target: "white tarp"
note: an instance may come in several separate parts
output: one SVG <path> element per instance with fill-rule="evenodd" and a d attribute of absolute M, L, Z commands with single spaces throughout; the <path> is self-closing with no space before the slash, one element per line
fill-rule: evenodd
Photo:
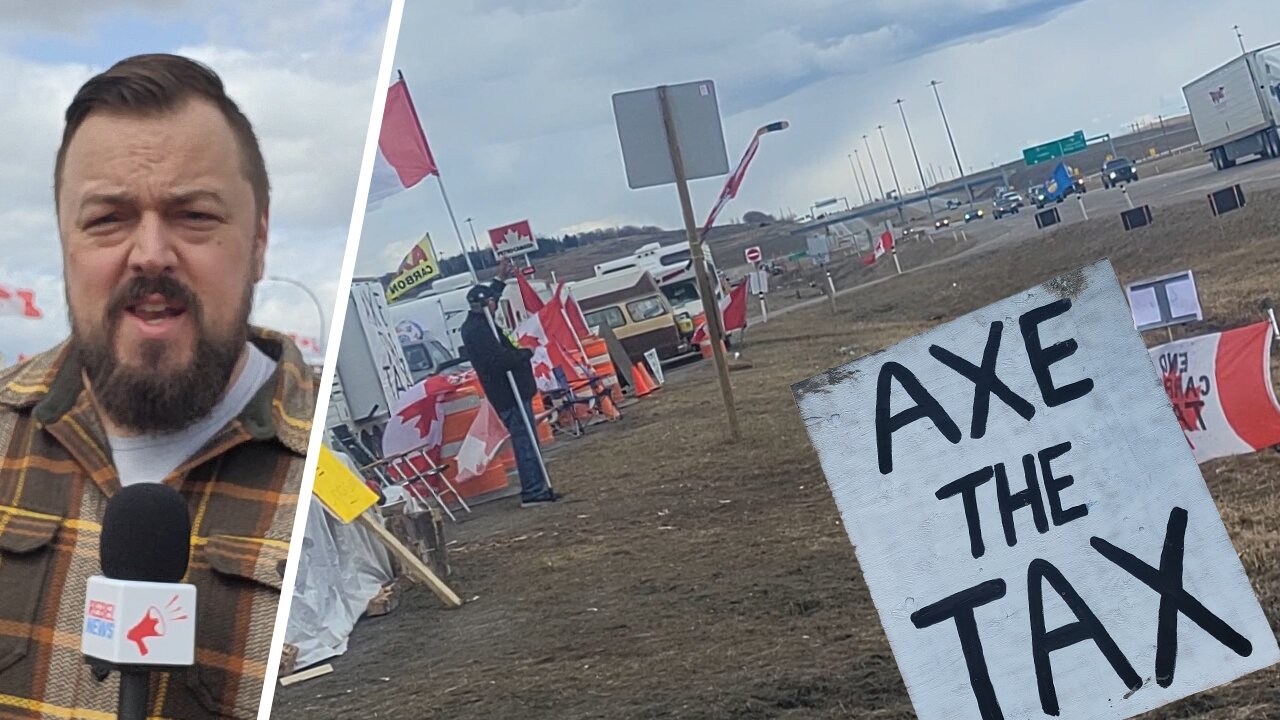
<path fill-rule="evenodd" d="M 389 556 L 384 547 L 360 526 L 343 524 L 324 509 L 323 505 L 312 497 L 284 641 L 298 648 L 297 668 L 302 668 L 345 653 L 349 636 L 370 601 L 393 576 Z M 344 454 L 336 454 L 350 466 L 351 462 Z"/>

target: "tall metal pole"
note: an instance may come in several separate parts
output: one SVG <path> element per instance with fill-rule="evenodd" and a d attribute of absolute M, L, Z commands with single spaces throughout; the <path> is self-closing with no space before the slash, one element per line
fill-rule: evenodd
<path fill-rule="evenodd" d="M 872 192 L 870 186 L 869 181 L 865 173 L 865 168 L 862 166 L 858 149 L 854 146 L 853 151 L 856 164 L 861 175 L 863 184 L 866 188 L 868 197 L 870 195 L 870 201 L 875 203 L 876 197 Z"/>
<path fill-rule="evenodd" d="M 660 102 L 666 136 L 682 210 L 690 251 L 704 310 L 705 319 L 729 424 L 732 441 L 737 442 L 740 438 L 738 421 L 727 363 L 724 353 L 723 340 L 719 319 L 719 309 L 708 277 L 703 248 L 698 233 L 670 100 L 666 86 L 659 86 L 657 90 Z"/>
<path fill-rule="evenodd" d="M 896 199 L 895 206 L 899 215 L 900 222 L 906 223 L 904 208 L 905 202 L 894 164 L 889 149 L 882 125 L 877 125 L 877 129 L 880 134 L 894 183 L 896 195 Z"/>
<path fill-rule="evenodd" d="M 949 124 L 938 89 L 939 81 L 933 80 L 929 83 L 934 92 L 943 122 L 956 163 L 956 168 L 961 178 L 964 176 L 963 167 Z M 975 203 L 972 188 L 969 183 L 965 180 L 965 188 L 968 195 L 971 211 Z"/>
<path fill-rule="evenodd" d="M 878 174 L 878 170 L 874 161 L 874 157 L 869 143 L 868 136 L 864 134 L 862 137 L 868 153 L 870 163 L 873 169 L 873 173 L 877 182 L 877 186 L 881 199 L 885 198 L 885 194 Z"/>
<path fill-rule="evenodd" d="M 884 129 L 882 125 L 877 125 L 877 129 L 881 137 L 884 148 L 897 194 L 899 203 L 903 201 L 903 196 L 900 184 L 896 173 L 896 169 L 893 162 L 885 134 Z"/>
<path fill-rule="evenodd" d="M 472 279 L 473 283 L 479 284 L 478 275 L 474 267 L 469 253 L 464 242 L 455 216 L 447 195 L 442 175 L 437 174 L 437 183 L 453 227 L 459 246 L 463 253 L 465 261 Z"/>
<path fill-rule="evenodd" d="M 463 241 L 455 216 L 446 192 L 442 174 L 437 167 L 435 174 L 442 197 L 455 232 L 455 236 L 462 251 L 473 282 L 478 284 L 478 276 L 472 264 L 470 256 Z M 410 101 L 410 110 L 417 126 L 420 130 L 422 125 L 415 108 Z M 397 71 L 399 80 L 404 81 L 403 72 Z"/>
<path fill-rule="evenodd" d="M 858 176 L 857 170 L 854 164 L 852 154 L 846 154 L 851 168 L 851 172 L 853 175 L 863 204 L 867 203 L 865 196 L 862 189 L 861 182 Z"/>
<path fill-rule="evenodd" d="M 318 314 L 320 324 L 317 339 L 320 353 L 323 356 L 325 349 L 325 333 L 328 328 L 323 307 L 317 295 L 308 286 L 301 282 L 288 277 L 276 276 L 268 276 L 266 280 L 293 285 L 306 293 L 314 304 Z"/>
<path fill-rule="evenodd" d="M 1238 25 L 1234 25 L 1233 28 L 1237 37 L 1240 47 L 1242 56 L 1247 53 L 1246 47 L 1244 43 L 1243 38 Z"/>
<path fill-rule="evenodd" d="M 474 249 L 478 254 L 481 250 L 474 227 L 473 218 L 469 217 L 464 220 L 468 225 L 473 242 Z"/>
<path fill-rule="evenodd" d="M 936 219 L 934 208 L 932 204 L 927 182 L 920 162 L 918 156 L 903 107 L 903 99 L 897 99 L 896 102 L 903 120 L 905 129 L 913 156 L 920 178 L 923 190 L 928 207 L 931 219 Z"/>

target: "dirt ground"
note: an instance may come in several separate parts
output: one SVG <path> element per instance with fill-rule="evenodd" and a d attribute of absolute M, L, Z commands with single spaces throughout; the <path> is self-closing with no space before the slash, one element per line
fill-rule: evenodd
<path fill-rule="evenodd" d="M 277 691 L 274 717 L 290 720 L 342 717 L 485 719 L 502 718 L 788 718 L 912 718 L 911 704 L 790 393 L 790 384 L 1108 255 L 1122 282 L 1190 267 L 1195 271 L 1207 320 L 1178 332 L 1196 333 L 1259 320 L 1261 301 L 1280 298 L 1280 191 L 1253 193 L 1248 207 L 1215 226 L 1200 201 L 1163 209 L 1157 226 L 1125 234 L 1110 220 L 1078 223 L 1024 242 L 975 253 L 838 298 L 835 316 L 826 303 L 794 311 L 751 329 L 743 353 L 755 366 L 733 374 L 744 439 L 730 446 L 714 374 L 706 364 L 673 373 L 665 389 L 627 410 L 622 422 L 592 430 L 549 464 L 556 485 L 571 500 L 551 509 L 520 510 L 511 500 L 484 506 L 475 520 L 453 527 L 452 584 L 468 602 L 461 610 L 443 611 L 430 593 L 415 588 L 393 614 L 359 624 L 347 654 L 332 661 L 336 673 Z M 1209 462 L 1201 467 L 1273 628 L 1280 628 L 1280 453 L 1266 452 Z M 1280 668 L 1273 668 L 1156 711 L 1146 718 L 1225 720 L 1280 717 Z"/>

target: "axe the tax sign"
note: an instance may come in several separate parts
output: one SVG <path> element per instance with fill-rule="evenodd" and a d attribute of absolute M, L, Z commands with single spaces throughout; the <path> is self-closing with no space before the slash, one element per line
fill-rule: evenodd
<path fill-rule="evenodd" d="M 877 352 L 793 385 L 793 392 L 917 713 L 922 720 L 947 718 L 1121 720 L 1269 666 L 1280 660 L 1280 650 L 1206 486 L 1181 424 L 1132 320 L 1111 265 L 1105 260 L 1055 279 Z"/>

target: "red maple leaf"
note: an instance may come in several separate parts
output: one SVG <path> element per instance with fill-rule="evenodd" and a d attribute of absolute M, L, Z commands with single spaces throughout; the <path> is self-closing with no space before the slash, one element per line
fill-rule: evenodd
<path fill-rule="evenodd" d="M 426 437 L 435 418 L 435 410 L 438 402 L 432 397 L 428 395 L 403 407 L 397 414 L 398 418 L 406 423 L 414 422 L 415 427 L 421 437 Z"/>
<path fill-rule="evenodd" d="M 1171 369 L 1163 375 L 1164 388 L 1171 401 L 1175 414 L 1193 450 L 1195 444 L 1191 441 L 1189 433 L 1199 430 L 1199 416 L 1198 409 L 1204 405 L 1199 388 L 1192 384 L 1189 388 L 1184 382 L 1181 373 L 1176 369 Z"/>

